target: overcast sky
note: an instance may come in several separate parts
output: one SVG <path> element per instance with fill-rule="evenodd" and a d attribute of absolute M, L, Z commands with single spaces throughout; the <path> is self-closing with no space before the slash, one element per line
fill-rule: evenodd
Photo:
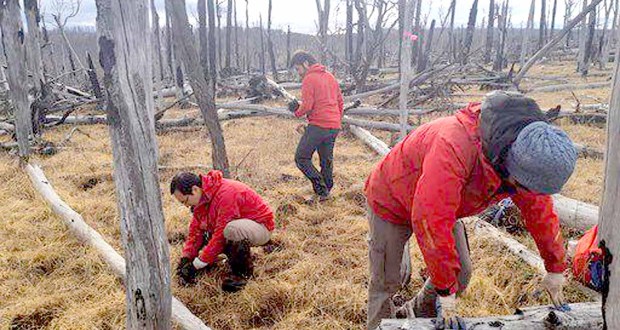
<path fill-rule="evenodd" d="M 314 0 L 273 0 L 273 27 L 284 29 L 290 24 L 292 32 L 311 33 L 316 33 L 316 27 L 317 15 L 316 4 Z M 96 14 L 95 0 L 83 0 L 79 14 L 68 22 L 70 26 L 95 26 Z M 518 27 L 526 23 L 530 0 L 510 0 L 513 27 Z M 428 12 L 430 19 L 438 19 L 441 13 L 445 14 L 451 0 L 423 0 L 423 16 Z M 266 22 L 268 0 L 249 0 L 250 26 L 258 24 L 259 14 L 263 14 L 263 22 Z M 346 14 L 344 0 L 332 1 L 332 14 L 330 18 L 330 28 L 343 27 Z M 466 24 L 473 0 L 457 0 L 456 21 L 457 26 Z M 55 4 L 59 2 L 71 2 L 71 0 L 41 0 L 41 7 L 47 21 L 51 21 L 50 13 L 54 12 Z M 479 5 L 477 25 L 481 24 L 483 17 L 487 17 L 489 0 L 480 0 Z M 195 23 L 197 17 L 196 4 L 197 0 L 186 0 L 191 25 Z M 237 19 L 241 25 L 245 26 L 245 1 L 237 0 Z M 558 4 L 556 23 L 556 27 L 562 25 L 564 13 L 564 0 L 557 0 Z M 156 5 L 162 18 L 164 13 L 164 0 L 156 0 Z M 536 0 L 536 27 L 540 16 L 540 0 Z M 222 25 L 225 25 L 225 13 L 222 18 Z M 548 1 L 548 7 L 552 7 L 553 1 Z M 223 6 L 226 6 L 227 1 L 223 1 Z"/>

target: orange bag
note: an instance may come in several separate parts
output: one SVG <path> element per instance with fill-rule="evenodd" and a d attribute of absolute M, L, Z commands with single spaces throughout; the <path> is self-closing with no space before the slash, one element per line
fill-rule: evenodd
<path fill-rule="evenodd" d="M 603 263 L 602 252 L 597 243 L 598 226 L 594 226 L 586 232 L 582 238 L 578 242 L 573 260 L 572 270 L 575 279 L 587 286 L 595 290 L 600 292 L 602 288 Z"/>

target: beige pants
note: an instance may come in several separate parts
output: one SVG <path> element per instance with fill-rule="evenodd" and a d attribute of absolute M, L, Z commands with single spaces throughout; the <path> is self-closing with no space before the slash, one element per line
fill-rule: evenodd
<path fill-rule="evenodd" d="M 252 246 L 260 246 L 265 244 L 271 239 L 271 232 L 264 226 L 251 219 L 240 219 L 231 221 L 227 224 L 224 230 L 224 236 L 226 240 L 235 241 L 240 241 L 246 239 L 249 241 Z"/>
<path fill-rule="evenodd" d="M 403 225 L 397 225 L 381 219 L 370 210 L 368 210 L 369 228 L 369 258 L 370 280 L 368 296 L 367 328 L 371 330 L 376 329 L 380 323 L 381 319 L 394 317 L 395 308 L 391 298 L 398 291 L 401 285 L 401 266 L 404 248 L 412 234 L 411 227 Z M 454 234 L 456 242 L 456 248 L 459 255 L 462 270 L 458 276 L 459 287 L 462 291 L 467 285 L 471 276 L 472 267 L 464 225 L 461 221 L 457 221 L 454 228 Z"/>

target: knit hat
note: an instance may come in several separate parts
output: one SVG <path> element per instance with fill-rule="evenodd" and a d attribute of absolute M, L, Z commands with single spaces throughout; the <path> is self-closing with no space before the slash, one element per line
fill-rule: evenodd
<path fill-rule="evenodd" d="M 506 168 L 508 172 L 517 182 L 530 190 L 544 194 L 553 194 L 558 193 L 574 171 L 577 157 L 577 152 L 572 142 L 565 132 L 543 121 L 538 121 L 530 124 L 521 130 L 508 152 L 506 160 Z"/>

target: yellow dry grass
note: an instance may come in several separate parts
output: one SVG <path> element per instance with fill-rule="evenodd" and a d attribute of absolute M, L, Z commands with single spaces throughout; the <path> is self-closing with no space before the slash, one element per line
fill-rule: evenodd
<path fill-rule="evenodd" d="M 277 214 L 275 238 L 282 243 L 284 249 L 268 254 L 256 248 L 256 277 L 238 294 L 224 294 L 219 287 L 223 267 L 201 277 L 197 286 L 186 288 L 173 284 L 173 293 L 213 329 L 360 329 L 364 328 L 368 278 L 365 210 L 359 187 L 379 158 L 347 133 L 338 138 L 335 154 L 335 187 L 333 200 L 323 205 L 310 207 L 299 202 L 312 193 L 309 184 L 294 165 L 293 156 L 299 136 L 294 130 L 295 122 L 270 117 L 232 120 L 222 123 L 234 177 L 254 187 L 268 201 Z M 4 154 L 0 156 L 0 177 L 5 183 L 0 191 L 3 220 L 0 226 L 0 329 L 20 321 L 29 321 L 53 329 L 116 329 L 124 327 L 124 293 L 121 283 L 107 268 L 92 249 L 79 244 L 37 195 L 26 176 L 11 157 Z M 112 174 L 112 155 L 107 128 L 103 126 L 83 126 L 73 137 L 56 156 L 37 159 L 60 196 L 77 211 L 117 249 L 121 252 L 120 233 Z M 496 243 L 474 234 L 469 227 L 472 253 L 475 268 L 470 287 L 458 304 L 463 316 L 480 316 L 494 314 L 511 314 L 516 307 L 548 303 L 547 297 L 532 295 L 541 276 Z M 205 129 L 187 132 L 169 132 L 158 136 L 160 165 L 179 167 L 210 163 L 210 143 Z M 171 246 L 170 252 L 173 268 L 180 254 L 181 244 L 177 238 L 185 232 L 191 214 L 167 193 L 167 186 L 175 170 L 161 170 L 160 177 L 166 226 Z M 577 171 L 563 193 L 586 202 L 597 203 L 602 185 L 602 161 L 580 160 Z M 588 145 L 603 147 L 604 132 L 564 125 L 574 139 Z M 424 264 L 416 244 L 412 242 L 413 281 L 404 295 L 410 297 L 422 283 L 421 273 Z M 59 127 L 46 132 L 46 138 L 56 142 L 61 141 L 71 128 Z M 571 284 L 566 292 L 569 302 L 583 301 L 584 297 Z M 178 115 L 186 111 L 176 109 L 167 115 Z M 380 137 L 389 142 L 389 134 L 381 133 Z"/>

